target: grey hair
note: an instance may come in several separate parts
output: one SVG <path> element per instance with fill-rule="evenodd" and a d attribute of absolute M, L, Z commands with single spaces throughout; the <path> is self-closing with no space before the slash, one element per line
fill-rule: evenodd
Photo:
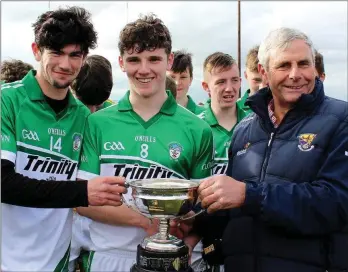
<path fill-rule="evenodd" d="M 274 30 L 269 33 L 265 39 L 261 42 L 258 53 L 259 64 L 261 64 L 267 71 L 269 68 L 269 62 L 271 54 L 275 51 L 280 50 L 285 50 L 289 46 L 292 41 L 297 40 L 303 40 L 310 47 L 312 54 L 313 60 L 313 64 L 315 60 L 315 50 L 312 42 L 308 36 L 304 33 L 296 29 L 283 27 Z"/>

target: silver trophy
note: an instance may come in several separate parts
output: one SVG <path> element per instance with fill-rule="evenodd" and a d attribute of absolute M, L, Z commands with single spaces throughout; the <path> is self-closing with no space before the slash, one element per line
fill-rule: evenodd
<path fill-rule="evenodd" d="M 193 208 L 196 204 L 198 196 L 197 189 L 200 183 L 182 179 L 144 179 L 131 181 L 126 183 L 131 190 L 129 198 L 125 202 L 128 206 L 147 217 L 152 218 L 158 218 L 160 221 L 158 233 L 150 237 L 146 237 L 138 247 L 137 252 L 137 263 L 132 267 L 131 272 L 138 271 L 144 272 L 147 271 L 192 271 L 189 266 L 188 248 L 183 241 L 174 236 L 169 234 L 169 223 L 171 219 L 187 220 L 203 212 L 203 209 L 191 216 L 186 216 Z"/>

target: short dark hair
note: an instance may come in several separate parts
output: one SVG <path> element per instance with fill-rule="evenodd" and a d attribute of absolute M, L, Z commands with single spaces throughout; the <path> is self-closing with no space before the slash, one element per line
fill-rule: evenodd
<path fill-rule="evenodd" d="M 324 60 L 323 55 L 316 50 L 315 51 L 315 67 L 319 76 L 319 77 L 323 74 L 325 73 L 324 64 Z"/>
<path fill-rule="evenodd" d="M 91 55 L 86 58 L 86 61 L 77 77 L 73 82 L 71 86 L 78 99 L 82 102 L 87 105 L 99 105 L 106 101 L 110 96 L 113 85 L 112 71 L 112 67 L 110 61 L 103 57 L 99 55 Z"/>
<path fill-rule="evenodd" d="M 172 48 L 172 42 L 170 33 L 168 29 L 160 19 L 153 14 L 150 14 L 145 16 L 140 16 L 140 18 L 133 22 L 129 23 L 122 29 L 120 33 L 118 47 L 121 55 L 123 55 L 125 51 L 132 50 L 138 53 L 140 53 L 146 50 L 151 51 L 155 50 L 159 48 L 164 48 L 168 56 L 171 52 Z"/>
<path fill-rule="evenodd" d="M 220 69 L 220 71 L 224 71 L 231 67 L 232 65 L 236 64 L 236 60 L 230 55 L 225 53 L 219 52 L 215 52 L 207 57 L 204 62 L 203 67 L 203 71 L 211 73 L 213 69 Z"/>
<path fill-rule="evenodd" d="M 172 53 L 174 53 L 174 60 L 171 69 L 174 73 L 180 73 L 184 72 L 187 68 L 189 69 L 189 73 L 191 78 L 193 77 L 193 71 L 192 58 L 192 54 L 187 52 L 183 50 L 179 50 Z"/>
<path fill-rule="evenodd" d="M 94 49 L 97 44 L 97 33 L 95 30 L 91 21 L 91 14 L 83 8 L 77 7 L 70 7 L 65 9 L 59 8 L 61 9 L 46 12 L 38 17 L 37 21 L 33 24 L 35 37 L 35 42 L 41 50 L 45 48 L 53 50 L 59 50 L 70 44 L 76 44 L 81 46 L 81 49 L 84 54 L 88 54 L 89 49 Z"/>
<path fill-rule="evenodd" d="M 177 89 L 176 82 L 171 77 L 167 75 L 166 78 L 165 88 L 171 92 L 174 98 L 176 98 L 177 94 Z"/>
<path fill-rule="evenodd" d="M 31 70 L 33 69 L 33 66 L 20 60 L 13 59 L 11 60 L 4 61 L 1 63 L 1 67 L 0 80 L 6 82 L 4 83 L 8 83 L 20 80 Z"/>

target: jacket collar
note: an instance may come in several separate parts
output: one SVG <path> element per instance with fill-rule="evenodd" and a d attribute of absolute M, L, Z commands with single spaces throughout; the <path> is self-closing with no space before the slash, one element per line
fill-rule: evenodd
<path fill-rule="evenodd" d="M 302 94 L 294 105 L 293 109 L 288 112 L 285 122 L 288 122 L 292 120 L 297 119 L 304 115 L 307 115 L 314 111 L 323 101 L 325 96 L 323 84 L 318 78 L 316 78 L 314 90 L 309 94 Z M 245 104 L 251 108 L 262 120 L 270 123 L 267 106 L 269 102 L 272 98 L 272 93 L 269 87 L 265 87 L 255 94 L 247 99 Z"/>

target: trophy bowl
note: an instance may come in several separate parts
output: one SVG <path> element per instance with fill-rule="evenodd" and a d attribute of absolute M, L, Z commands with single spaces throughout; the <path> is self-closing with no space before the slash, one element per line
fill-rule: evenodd
<path fill-rule="evenodd" d="M 179 218 L 192 210 L 197 201 L 198 195 L 197 190 L 200 183 L 182 179 L 144 179 L 142 180 L 135 180 L 126 183 L 131 189 L 132 198 L 130 200 L 139 212 L 150 218 L 155 218 L 172 219 Z"/>

